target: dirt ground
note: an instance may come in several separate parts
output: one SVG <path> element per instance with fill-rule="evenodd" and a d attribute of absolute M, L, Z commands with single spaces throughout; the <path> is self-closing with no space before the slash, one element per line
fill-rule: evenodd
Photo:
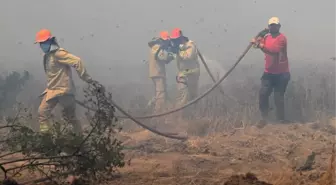
<path fill-rule="evenodd" d="M 269 124 L 262 128 L 251 126 L 245 128 L 235 129 L 209 136 L 199 137 L 191 136 L 189 140 L 184 142 L 164 138 L 143 130 L 130 132 L 123 132 L 121 137 L 125 144 L 130 148 L 125 150 L 127 163 L 125 168 L 119 169 L 121 177 L 105 184 L 109 185 L 154 185 L 158 184 L 163 185 L 297 185 L 301 184 L 308 185 L 322 185 L 335 184 L 335 181 L 331 182 L 325 181 L 331 179 L 335 180 L 334 167 L 334 161 L 331 163 L 333 143 L 335 140 L 334 122 L 330 124 L 323 125 L 318 123 L 296 124 Z M 296 171 L 304 165 L 307 158 L 313 151 L 316 155 L 312 168 L 305 171 Z"/>
<path fill-rule="evenodd" d="M 126 185 L 139 184 L 150 185 L 154 184 L 169 185 L 201 185 L 205 184 L 214 185 L 265 185 L 272 184 L 276 185 L 315 184 L 329 184 L 325 182 L 320 182 L 327 174 L 330 164 L 332 153 L 333 143 L 335 139 L 333 124 L 323 125 L 316 123 L 308 123 L 306 124 L 272 124 L 260 129 L 253 126 L 242 129 L 236 129 L 227 132 L 205 137 L 191 137 L 188 141 L 184 142 L 168 140 L 145 131 L 124 134 L 125 143 L 129 146 L 134 146 L 133 150 L 127 151 L 128 166 L 120 170 L 122 177 L 109 183 L 115 185 Z M 312 168 L 305 171 L 296 171 L 301 167 L 303 167 L 308 157 L 313 151 L 316 155 Z M 335 178 L 333 172 L 331 177 Z"/>

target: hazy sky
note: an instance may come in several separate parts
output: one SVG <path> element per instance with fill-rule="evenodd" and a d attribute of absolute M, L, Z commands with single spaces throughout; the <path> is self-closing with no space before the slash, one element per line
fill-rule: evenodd
<path fill-rule="evenodd" d="M 278 16 L 282 24 L 282 31 L 288 38 L 289 58 L 291 63 L 298 61 L 309 60 L 313 61 L 326 60 L 335 55 L 335 0 L 213 0 L 203 1 L 187 0 L 183 1 L 177 0 L 144 0 L 140 1 L 132 0 L 59 0 L 55 1 L 39 0 L 0 0 L 0 68 L 13 68 L 13 66 L 20 68 L 38 67 L 38 73 L 42 73 L 42 54 L 38 46 L 33 44 L 36 32 L 42 28 L 49 28 L 58 39 L 63 47 L 82 58 L 89 71 L 94 71 L 94 75 L 108 77 L 109 67 L 115 73 L 119 72 L 125 76 L 128 72 L 138 70 L 143 77 L 148 75 L 146 70 L 147 66 L 142 60 L 147 60 L 148 52 L 147 41 L 164 29 L 170 30 L 179 26 L 189 38 L 195 41 L 202 52 L 209 58 L 225 63 L 233 63 L 235 58 L 243 51 L 250 40 L 259 30 L 267 26 L 268 19 L 273 16 Z M 250 62 L 262 61 L 264 56 L 259 52 L 253 52 L 247 56 L 245 63 Z"/>

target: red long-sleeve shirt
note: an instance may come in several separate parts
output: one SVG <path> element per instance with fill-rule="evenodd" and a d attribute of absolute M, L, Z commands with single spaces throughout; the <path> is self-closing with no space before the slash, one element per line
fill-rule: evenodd
<path fill-rule="evenodd" d="M 265 54 L 265 70 L 264 70 L 266 73 L 277 74 L 289 72 L 289 66 L 287 54 L 287 40 L 286 36 L 281 33 L 277 36 L 273 38 L 272 35 L 269 34 L 264 37 L 261 42 L 262 44 L 263 42 L 264 46 L 262 49 Z"/>

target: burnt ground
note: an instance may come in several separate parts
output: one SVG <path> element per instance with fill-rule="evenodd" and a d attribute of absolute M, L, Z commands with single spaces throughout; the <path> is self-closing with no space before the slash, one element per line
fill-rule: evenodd
<path fill-rule="evenodd" d="M 318 123 L 296 124 L 273 124 L 267 125 L 263 128 L 258 128 L 251 126 L 245 128 L 235 129 L 209 136 L 199 137 L 191 137 L 188 141 L 183 142 L 168 140 L 145 131 L 124 134 L 125 144 L 135 147 L 127 152 L 127 159 L 129 159 L 129 165 L 120 170 L 122 177 L 109 183 L 119 185 L 146 184 L 160 184 L 165 185 L 176 184 L 201 185 L 205 184 L 222 185 L 260 185 L 277 184 L 281 185 L 304 184 L 306 185 L 319 183 L 330 167 L 330 161 L 332 154 L 333 143 L 335 140 L 334 129 L 335 131 L 334 122 L 331 124 L 323 125 Z M 316 154 L 315 159 L 311 168 L 307 168 L 303 171 L 299 170 L 305 163 L 308 157 L 313 152 Z M 327 184 L 325 181 L 321 184 Z"/>
<path fill-rule="evenodd" d="M 334 182 L 326 182 L 335 177 L 333 173 L 326 173 L 334 170 L 334 165 L 330 170 L 333 143 L 335 139 L 333 123 L 324 125 L 318 123 L 296 124 L 269 124 L 262 128 L 251 126 L 245 128 L 233 129 L 226 131 L 203 137 L 191 136 L 189 140 L 184 142 L 167 139 L 153 134 L 147 131 L 141 130 L 121 133 L 122 139 L 129 149 L 125 150 L 127 163 L 127 166 L 119 170 L 121 177 L 106 183 L 110 185 L 154 185 L 158 184 L 163 185 L 280 185 L 290 185 L 303 184 L 308 185 L 318 184 L 322 185 L 334 184 Z M 313 165 L 305 171 L 297 171 L 300 167 L 304 166 L 306 159 L 313 151 L 316 155 Z M 31 177 L 23 177 L 30 179 Z"/>

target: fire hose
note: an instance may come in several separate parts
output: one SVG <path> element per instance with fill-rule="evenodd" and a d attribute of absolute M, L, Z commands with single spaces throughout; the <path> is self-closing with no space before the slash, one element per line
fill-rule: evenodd
<path fill-rule="evenodd" d="M 159 117 L 167 115 L 181 110 L 197 102 L 201 99 L 207 95 L 212 91 L 225 79 L 226 79 L 235 68 L 245 56 L 251 48 L 253 44 L 251 42 L 244 51 L 239 57 L 232 67 L 210 88 L 202 94 L 193 100 L 182 106 L 165 112 L 161 113 L 144 116 L 135 116 L 132 118 L 139 119 L 145 119 Z M 256 37 L 257 37 L 265 30 L 263 30 L 259 32 Z M 126 116 L 119 116 L 119 118 L 129 118 Z"/>
<path fill-rule="evenodd" d="M 112 100 L 111 99 L 111 104 L 116 108 L 123 114 L 125 115 L 125 117 L 130 119 L 137 124 L 146 129 L 154 133 L 168 138 L 182 140 L 186 140 L 187 138 L 188 137 L 177 136 L 177 134 L 175 133 L 169 133 L 161 132 L 150 127 L 137 120 L 133 116 L 129 114 L 122 108 L 118 105 Z M 76 100 L 76 103 L 88 109 L 92 110 L 92 109 L 85 105 L 83 102 Z M 95 111 L 94 109 L 93 111 Z"/>
<path fill-rule="evenodd" d="M 180 107 L 161 113 L 144 116 L 138 116 L 134 117 L 130 115 L 123 110 L 124 109 L 118 109 L 120 108 L 116 103 L 112 101 L 112 104 L 126 116 L 117 116 L 117 118 L 131 118 L 131 116 L 133 121 L 135 121 L 133 119 L 146 119 L 164 116 L 169 114 L 177 112 L 197 102 L 207 95 L 219 85 L 235 68 L 243 58 L 250 49 L 253 46 L 250 43 L 243 53 L 229 70 L 225 73 L 223 77 L 218 80 L 214 85 L 202 94 L 194 99 L 194 100 L 189 101 L 188 103 Z M 93 110 L 89 107 L 88 107 L 82 102 L 78 100 L 75 102 L 85 108 Z"/>
<path fill-rule="evenodd" d="M 197 52 L 199 57 L 205 68 L 210 77 L 214 84 L 215 83 L 216 83 L 215 77 L 213 75 L 204 59 L 204 58 L 199 49 L 196 49 L 199 51 Z M 224 91 L 220 85 L 218 87 L 220 92 L 224 95 Z"/>
<path fill-rule="evenodd" d="M 195 103 L 207 95 L 213 90 L 226 78 L 230 75 L 230 74 L 245 56 L 254 44 L 250 43 L 231 68 L 216 82 L 211 74 L 210 70 L 206 66 L 206 69 L 214 82 L 215 82 L 214 85 L 202 94 L 193 100 L 184 105 L 180 107 L 163 113 L 144 116 L 134 117 L 129 114 L 123 109 L 119 106 L 113 101 L 111 102 L 119 111 L 125 115 L 126 116 L 116 116 L 119 118 L 128 118 L 144 128 L 156 134 L 166 137 L 174 139 L 184 140 L 188 138 L 186 137 L 182 137 L 174 136 L 174 134 L 168 134 L 162 133 L 144 124 L 137 120 L 135 119 L 142 119 L 158 117 L 170 114 L 176 112 L 185 108 Z M 27 181 L 20 184 L 28 184 L 42 182 L 49 180 L 49 178 L 43 178 L 31 181 Z M 76 103 L 85 108 L 95 111 L 91 108 L 87 106 L 82 102 L 76 99 Z M 265 30 L 263 30 L 258 33 L 256 37 L 257 37 Z M 203 63 L 204 59 L 200 54 L 199 54 L 202 61 Z"/>
<path fill-rule="evenodd" d="M 193 100 L 182 106 L 165 112 L 163 113 L 154 114 L 145 116 L 137 116 L 135 117 L 129 114 L 123 109 L 119 106 L 113 101 L 111 102 L 119 111 L 125 115 L 126 116 L 116 116 L 119 118 L 128 118 L 144 128 L 156 134 L 166 137 L 174 139 L 178 139 L 183 140 L 188 139 L 185 137 L 181 137 L 171 134 L 166 134 L 158 131 L 152 128 L 147 126 L 136 119 L 145 119 L 159 117 L 167 115 L 181 110 L 197 102 L 201 99 L 207 95 L 212 91 L 225 79 L 226 79 L 235 68 L 245 56 L 254 44 L 250 43 L 231 68 L 210 88 L 202 94 Z M 83 103 L 77 100 L 76 101 L 77 103 L 85 108 L 90 109 L 89 107 L 88 107 Z M 256 38 L 265 30 L 261 30 L 255 37 Z"/>

